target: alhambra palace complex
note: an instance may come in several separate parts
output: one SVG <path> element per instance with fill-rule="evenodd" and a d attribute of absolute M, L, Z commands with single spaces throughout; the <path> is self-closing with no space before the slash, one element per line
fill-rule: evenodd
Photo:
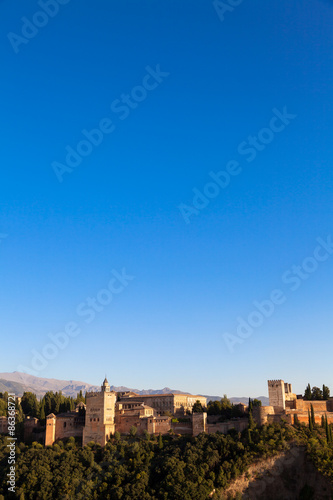
<path fill-rule="evenodd" d="M 202 432 L 213 433 L 218 431 L 224 433 L 233 428 L 240 432 L 248 426 L 247 407 L 241 403 L 239 407 L 245 415 L 241 418 L 220 422 L 218 416 L 207 416 L 207 413 L 191 413 L 194 403 L 199 400 L 202 406 L 206 406 L 207 402 L 205 397 L 186 394 L 167 394 L 145 395 L 141 396 L 132 392 L 117 393 L 111 390 L 108 382 L 105 378 L 100 392 L 87 392 L 86 397 L 86 405 L 80 402 L 75 411 L 55 415 L 51 414 L 46 417 L 46 429 L 44 433 L 37 418 L 27 418 L 24 423 L 24 440 L 36 437 L 35 431 L 39 431 L 39 436 L 45 435 L 45 445 L 52 445 L 56 440 L 72 437 L 81 438 L 83 446 L 92 441 L 104 446 L 112 435 L 117 431 L 121 434 L 129 434 L 132 426 L 136 427 L 139 435 L 146 431 L 150 434 L 165 434 L 172 431 L 178 434 L 187 434 L 195 436 Z M 316 423 L 321 423 L 321 415 L 326 415 L 329 423 L 333 423 L 333 396 L 327 400 L 304 400 L 302 396 L 293 393 L 291 385 L 281 380 L 268 380 L 269 406 L 253 407 L 253 418 L 259 426 L 283 420 L 293 425 L 296 414 L 299 421 L 308 424 L 308 413 L 312 404 L 314 410 Z M 7 433 L 7 417 L 0 417 L 0 432 Z M 173 420 L 170 415 L 175 416 Z"/>
<path fill-rule="evenodd" d="M 92 440 L 104 446 L 110 437 L 117 431 L 123 434 L 129 434 L 131 426 L 135 426 L 139 435 L 146 431 L 152 434 L 165 434 L 172 430 L 176 433 L 198 435 L 201 431 L 210 433 L 219 431 L 225 433 L 232 428 L 241 431 L 247 427 L 248 423 L 246 417 L 226 422 L 218 422 L 215 416 L 210 423 L 206 413 L 194 413 L 190 415 L 187 422 L 172 423 L 170 416 L 162 415 L 166 412 L 180 418 L 185 416 L 187 411 L 191 411 L 195 402 L 199 400 L 204 408 L 207 404 L 206 397 L 183 394 L 169 394 L 140 396 L 132 392 L 124 393 L 116 393 L 111 391 L 107 380 L 105 378 L 100 392 L 88 392 L 86 396 L 86 417 L 79 417 L 77 412 L 61 414 L 56 416 L 52 414 L 47 417 L 45 444 L 50 446 L 55 440 L 71 436 L 82 436 L 83 447 Z M 268 384 L 269 400 L 270 405 L 254 408 L 253 417 L 259 425 L 284 419 L 290 423 L 294 423 L 294 415 L 297 414 L 300 422 L 308 423 L 308 413 L 311 403 L 314 408 L 316 422 L 320 423 L 322 414 L 327 414 L 328 420 L 333 423 L 333 397 L 326 401 L 306 401 L 302 397 L 292 393 L 291 385 L 281 380 L 269 380 Z M 245 405 L 240 405 L 245 413 L 246 409 Z"/>

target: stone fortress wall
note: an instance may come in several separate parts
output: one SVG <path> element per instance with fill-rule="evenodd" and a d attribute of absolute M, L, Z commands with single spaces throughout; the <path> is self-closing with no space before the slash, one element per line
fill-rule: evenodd
<path fill-rule="evenodd" d="M 333 397 L 326 400 L 304 400 L 302 396 L 298 396 L 292 392 L 292 385 L 281 380 L 268 380 L 269 406 L 257 407 L 253 409 L 253 416 L 256 422 L 260 425 L 284 420 L 291 424 L 295 423 L 295 415 L 301 423 L 308 423 L 308 413 L 313 405 L 315 417 L 315 422 L 320 424 L 323 415 L 327 417 L 329 423 L 333 423 Z"/>
<path fill-rule="evenodd" d="M 54 441 L 58 439 L 62 439 L 72 437 L 82 437 L 82 431 L 85 421 L 84 416 L 81 416 L 78 411 L 74 412 L 62 413 L 57 415 L 51 414 L 46 417 L 46 419 L 45 446 L 52 445 Z M 26 431 L 26 424 L 25 429 Z"/>
<path fill-rule="evenodd" d="M 138 436 L 146 432 L 153 434 L 166 434 L 172 431 L 178 434 L 187 434 L 195 436 L 202 432 L 212 433 L 217 432 L 227 433 L 232 428 L 241 433 L 248 425 L 247 417 L 221 422 L 218 417 L 210 417 L 208 422 L 206 412 L 189 414 L 198 399 L 204 407 L 207 403 L 205 397 L 185 394 L 138 395 L 130 392 L 118 394 L 110 390 L 110 386 L 105 378 L 100 392 L 87 392 L 85 417 L 78 411 L 56 415 L 48 415 L 46 419 L 45 445 L 51 445 L 57 440 L 72 436 L 77 437 L 82 437 L 83 446 L 92 441 L 104 446 L 110 438 L 116 431 L 125 435 L 130 433 L 132 426 L 136 427 Z M 263 425 L 284 420 L 293 425 L 296 415 L 300 422 L 308 423 L 308 413 L 312 405 L 314 410 L 316 423 L 321 423 L 322 415 L 327 416 L 328 422 L 333 423 L 333 397 L 326 400 L 308 401 L 293 393 L 291 384 L 286 383 L 282 380 L 268 380 L 269 406 L 253 407 L 253 417 L 257 424 Z M 26 430 L 31 434 L 34 426 L 39 426 L 38 419 L 25 423 Z M 0 431 L 6 428 L 7 419 L 0 418 Z M 174 416 L 179 419 L 173 421 Z M 244 414 L 246 409 L 243 404 Z"/>
<path fill-rule="evenodd" d="M 151 434 L 165 434 L 171 431 L 173 427 L 170 416 L 184 416 L 191 411 L 195 403 L 198 399 L 204 407 L 208 403 L 205 397 L 186 394 L 168 394 L 140 396 L 131 392 L 117 394 L 116 392 L 110 390 L 110 385 L 105 378 L 100 392 L 87 392 L 86 397 L 86 408 L 85 419 L 79 418 L 77 412 L 70 412 L 56 416 L 52 414 L 47 416 L 46 422 L 45 445 L 52 445 L 56 440 L 72 436 L 82 437 L 83 446 L 92 441 L 104 446 L 110 438 L 116 431 L 126 435 L 130 433 L 131 427 L 136 427 L 138 435 L 142 434 L 146 431 Z M 190 426 L 182 424 L 186 428 L 184 434 L 189 430 L 192 435 L 207 431 L 207 413 L 199 413 L 187 416 Z"/>

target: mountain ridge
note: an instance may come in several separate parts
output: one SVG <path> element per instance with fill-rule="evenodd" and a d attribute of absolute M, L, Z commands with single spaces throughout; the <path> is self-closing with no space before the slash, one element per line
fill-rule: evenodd
<path fill-rule="evenodd" d="M 48 391 L 58 392 L 61 391 L 63 395 L 75 397 L 81 389 L 83 393 L 88 392 L 95 392 L 100 390 L 100 386 L 89 384 L 85 382 L 74 380 L 64 380 L 43 378 L 15 371 L 16 372 L 4 372 L 0 373 L 0 392 L 13 392 L 18 396 L 22 396 L 24 392 L 34 392 L 38 397 L 42 397 Z M 187 391 L 183 391 L 172 389 L 168 387 L 161 389 L 144 389 L 142 390 L 130 388 L 123 386 L 112 386 L 109 387 L 116 392 L 123 392 L 130 391 L 142 395 L 166 394 L 171 392 L 177 394 L 191 394 Z M 233 403 L 239 403 L 248 404 L 248 397 L 232 397 L 228 399 Z M 222 396 L 217 396 L 203 395 L 209 401 L 221 400 Z M 261 396 L 256 398 L 261 400 L 263 405 L 268 405 L 268 397 Z"/>

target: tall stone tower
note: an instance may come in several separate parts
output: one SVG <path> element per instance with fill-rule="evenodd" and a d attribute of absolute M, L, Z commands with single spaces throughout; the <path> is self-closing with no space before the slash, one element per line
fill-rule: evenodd
<path fill-rule="evenodd" d="M 105 379 L 100 392 L 88 392 L 86 396 L 86 409 L 85 426 L 83 432 L 83 446 L 84 446 L 91 441 L 98 443 L 104 447 L 110 437 L 115 431 L 115 406 L 117 397 L 115 392 L 110 390 L 110 386 L 106 378 Z"/>
<path fill-rule="evenodd" d="M 207 413 L 203 412 L 203 413 L 198 412 L 198 413 L 194 412 L 192 415 L 192 436 L 196 436 L 203 432 L 207 432 Z"/>
<path fill-rule="evenodd" d="M 46 417 L 46 421 L 45 442 L 45 446 L 50 446 L 54 443 L 55 439 L 56 421 L 56 416 L 52 413 Z"/>
<path fill-rule="evenodd" d="M 269 405 L 274 407 L 275 413 L 280 413 L 284 411 L 286 407 L 285 402 L 285 384 L 283 380 L 268 380 L 269 403 Z"/>

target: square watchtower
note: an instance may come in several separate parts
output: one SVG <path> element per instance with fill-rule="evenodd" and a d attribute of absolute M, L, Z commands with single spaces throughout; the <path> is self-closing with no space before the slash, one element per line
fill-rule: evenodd
<path fill-rule="evenodd" d="M 286 401 L 285 392 L 285 384 L 283 380 L 268 380 L 269 405 L 274 407 L 275 413 L 281 413 L 285 410 L 286 406 L 285 401 Z"/>

